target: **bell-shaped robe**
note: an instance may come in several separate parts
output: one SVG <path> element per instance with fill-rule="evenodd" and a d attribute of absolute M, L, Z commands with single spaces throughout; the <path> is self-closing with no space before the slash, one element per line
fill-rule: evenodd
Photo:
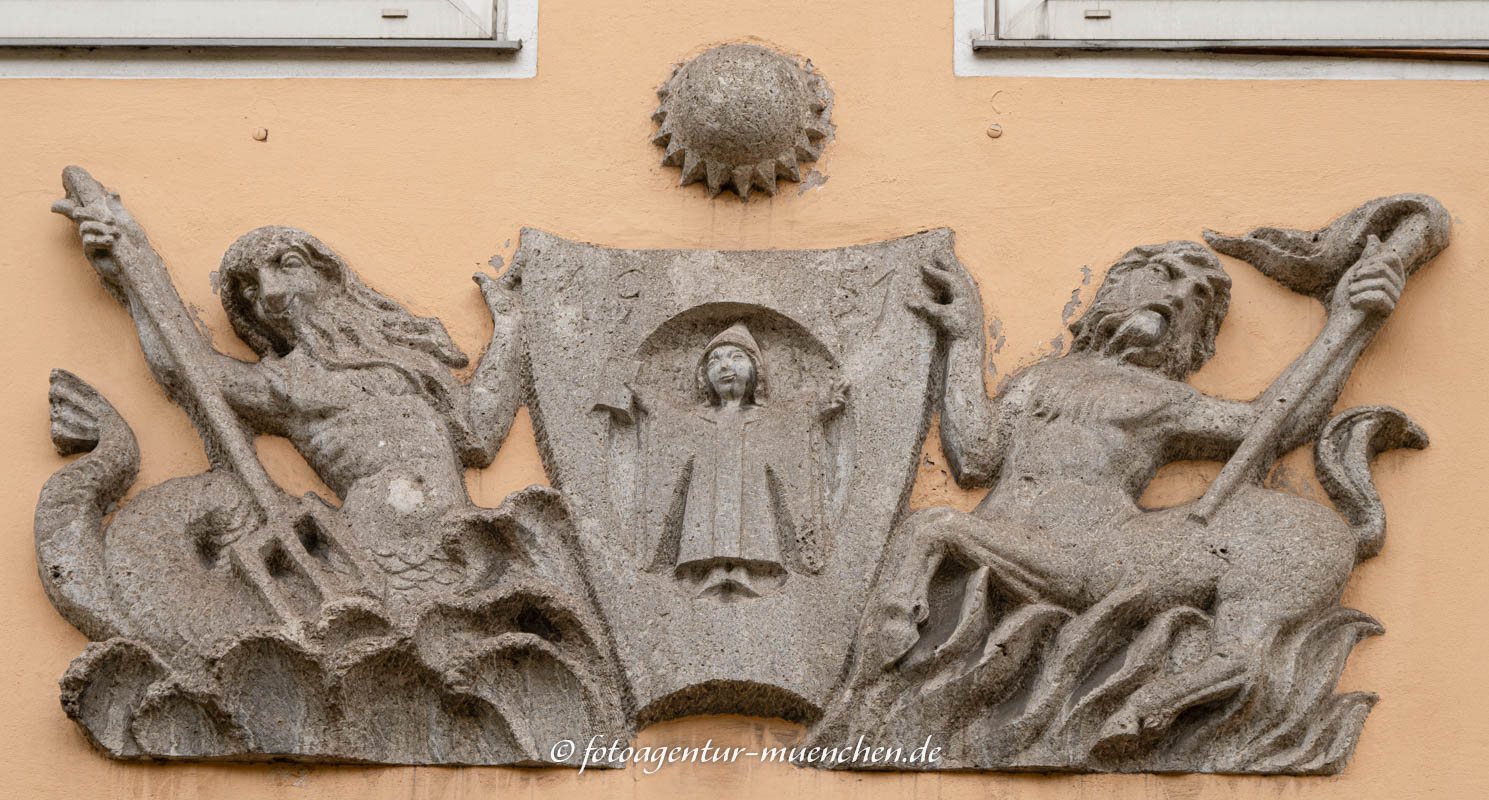
<path fill-rule="evenodd" d="M 820 425 L 807 409 L 753 405 L 738 407 L 699 405 L 647 420 L 647 528 L 658 544 L 653 568 L 675 568 L 679 575 L 706 571 L 712 567 L 733 562 L 757 572 L 814 571 L 820 511 Z"/>

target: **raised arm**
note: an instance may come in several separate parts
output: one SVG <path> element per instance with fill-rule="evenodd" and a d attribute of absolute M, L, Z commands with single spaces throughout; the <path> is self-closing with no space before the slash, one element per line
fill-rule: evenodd
<path fill-rule="evenodd" d="M 233 406 L 232 395 L 242 393 L 236 400 L 251 408 L 261 401 L 266 404 L 272 401 L 268 387 L 257 384 L 258 372 L 213 350 L 183 305 L 160 258 L 118 198 L 78 166 L 63 170 L 63 183 L 68 197 L 53 204 L 53 211 L 78 222 L 87 256 L 109 291 L 127 306 L 140 333 L 141 344 L 152 370 L 174 401 L 181 405 L 199 431 L 211 464 L 234 471 L 254 499 L 260 519 L 267 519 L 281 506 L 283 493 L 265 471 L 242 424 L 243 416 Z M 264 407 L 254 416 L 266 422 L 275 419 L 271 408 Z"/>
<path fill-rule="evenodd" d="M 491 462 L 510 431 L 517 410 L 522 404 L 524 384 L 521 333 L 522 302 L 520 292 L 520 275 L 515 264 L 499 279 L 479 272 L 474 277 L 484 296 L 493 318 L 493 332 L 489 343 L 477 366 L 470 383 L 470 415 L 473 430 L 479 442 L 482 466 Z"/>
<path fill-rule="evenodd" d="M 200 366 L 242 422 L 255 432 L 286 436 L 284 404 L 272 392 L 265 377 L 253 365 L 218 352 L 199 333 L 176 343 L 177 347 L 190 353 L 189 357 Z M 171 398 L 184 406 L 189 399 L 188 378 L 175 359 L 171 358 L 161 331 L 151 321 L 137 300 L 127 300 L 125 304 L 135 324 L 142 352 L 153 376 Z"/>
<path fill-rule="evenodd" d="M 1291 289 L 1319 298 L 1328 307 L 1329 319 L 1318 339 L 1259 399 L 1259 420 L 1202 498 L 1192 508 L 1189 519 L 1205 524 L 1239 486 L 1266 471 L 1276 454 L 1317 435 L 1322 420 L 1363 351 L 1392 310 L 1407 276 L 1436 256 L 1450 242 L 1451 216 L 1435 199 L 1425 195 L 1404 194 L 1370 201 L 1316 232 L 1261 227 L 1240 238 L 1206 234 L 1207 243 L 1219 251 L 1242 258 Z"/>
<path fill-rule="evenodd" d="M 945 355 L 945 375 L 940 418 L 940 434 L 943 450 L 954 478 L 962 488 L 991 485 L 996 480 L 1003 457 L 1004 434 L 999 430 L 999 402 L 988 395 L 983 366 L 986 355 L 986 342 L 983 332 L 983 311 L 976 283 L 959 263 L 948 264 L 938 259 L 934 265 L 922 265 L 922 273 L 928 292 L 919 293 L 908 302 L 909 308 L 927 321 L 941 334 Z"/>
<path fill-rule="evenodd" d="M 192 371 L 211 382 L 240 416 L 261 432 L 276 433 L 281 417 L 266 382 L 253 366 L 217 352 L 190 319 L 165 272 L 162 260 L 116 194 L 105 194 L 83 204 L 72 199 L 59 201 L 53 209 L 77 222 L 84 251 L 108 291 L 126 308 L 135 324 L 143 356 L 159 384 L 173 400 L 190 411 L 202 402 L 187 373 Z"/>
<path fill-rule="evenodd" d="M 1194 393 L 1200 399 L 1182 404 L 1182 413 L 1177 416 L 1176 447 L 1186 458 L 1227 460 L 1257 425 L 1269 408 L 1291 403 L 1290 413 L 1270 443 L 1268 456 L 1260 462 L 1263 468 L 1279 457 L 1317 437 L 1357 362 L 1372 337 L 1395 307 L 1407 281 L 1400 248 L 1377 245 L 1342 277 L 1338 287 L 1328 299 L 1328 319 L 1322 332 L 1259 397 L 1249 403 L 1225 400 Z M 1410 230 L 1404 240 L 1413 241 Z"/>
<path fill-rule="evenodd" d="M 1425 247 L 1427 220 L 1420 216 L 1405 220 L 1385 245 L 1374 239 L 1361 259 L 1344 274 L 1328 301 L 1328 318 L 1321 334 L 1253 404 L 1259 410 L 1290 401 L 1289 393 L 1297 396 L 1297 404 L 1280 433 L 1274 449 L 1279 456 L 1317 437 L 1361 355 L 1397 304 L 1407 281 L 1407 262 L 1422 257 L 1416 251 Z"/>

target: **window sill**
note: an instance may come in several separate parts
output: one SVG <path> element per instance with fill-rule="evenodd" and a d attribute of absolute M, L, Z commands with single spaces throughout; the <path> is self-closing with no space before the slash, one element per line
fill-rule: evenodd
<path fill-rule="evenodd" d="M 981 37 L 972 40 L 973 51 L 992 53 L 1002 51 L 1107 51 L 1232 53 L 1237 54 L 1330 56 L 1354 58 L 1374 58 L 1489 61 L 1489 42 L 1477 40 L 1451 41 L 1332 40 L 1041 40 Z"/>
<path fill-rule="evenodd" d="M 0 48 L 51 48 L 72 50 L 129 49 L 198 49 L 209 50 L 228 49 L 236 51 L 259 49 L 308 48 L 349 50 L 401 50 L 486 51 L 494 54 L 518 52 L 522 46 L 521 40 L 469 39 L 391 39 L 283 38 L 249 39 L 228 38 L 172 39 L 161 38 L 79 39 L 24 39 L 0 38 Z"/>

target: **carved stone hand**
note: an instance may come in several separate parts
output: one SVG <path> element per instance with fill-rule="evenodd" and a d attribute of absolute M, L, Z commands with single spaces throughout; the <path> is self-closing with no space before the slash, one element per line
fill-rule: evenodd
<path fill-rule="evenodd" d="M 515 323 L 521 314 L 520 277 L 514 274 L 512 269 L 498 279 L 485 273 L 476 273 L 473 278 L 480 288 L 496 324 L 501 325 L 505 322 Z"/>
<path fill-rule="evenodd" d="M 115 246 L 123 236 L 123 231 L 113 220 L 108 209 L 92 205 L 83 206 L 67 199 L 54 204 L 54 208 L 78 224 L 84 251 L 106 284 L 116 289 L 121 288 L 121 276 L 118 263 L 112 258 Z"/>
<path fill-rule="evenodd" d="M 851 385 L 848 379 L 840 377 L 833 382 L 828 392 L 826 401 L 820 414 L 823 419 L 828 419 L 842 411 L 846 406 Z"/>
<path fill-rule="evenodd" d="M 981 334 L 983 315 L 979 293 L 972 278 L 959 263 L 937 258 L 933 265 L 921 265 L 922 279 L 930 291 L 930 299 L 921 292 L 907 301 L 907 306 L 939 331 L 954 340 L 970 338 Z"/>
<path fill-rule="evenodd" d="M 1350 307 L 1372 315 L 1386 316 L 1392 312 L 1401 295 L 1406 281 L 1405 269 L 1401 257 L 1395 252 L 1388 250 L 1380 250 L 1376 239 L 1367 250 L 1374 249 L 1374 253 L 1364 258 L 1347 273 L 1341 282 L 1344 292 L 1336 292 L 1335 307 L 1343 300 Z"/>

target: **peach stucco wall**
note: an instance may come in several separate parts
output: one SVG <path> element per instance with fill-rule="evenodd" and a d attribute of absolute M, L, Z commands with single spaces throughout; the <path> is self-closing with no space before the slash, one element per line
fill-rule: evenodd
<path fill-rule="evenodd" d="M 0 80 L 0 322 L 4 331 L 0 449 L 8 463 L 0 493 L 0 795 L 15 797 L 393 798 L 734 796 L 1112 798 L 1469 798 L 1489 796 L 1489 695 L 1486 686 L 1489 540 L 1484 529 L 1489 339 L 1483 254 L 1489 251 L 1489 88 L 1479 82 L 1038 80 L 952 77 L 950 0 L 629 0 L 542 0 L 540 68 L 536 79 L 483 81 L 283 80 Z M 205 467 L 195 432 L 148 376 L 127 317 L 92 277 L 68 222 L 47 212 L 67 163 L 83 164 L 126 198 L 220 346 L 240 355 L 207 276 L 235 236 L 267 222 L 301 226 L 333 245 L 371 284 L 420 313 L 440 316 L 466 351 L 478 352 L 490 324 L 470 276 L 496 254 L 509 260 L 522 224 L 607 245 L 635 247 L 780 248 L 843 246 L 948 225 L 1005 337 L 994 361 L 1002 375 L 1056 348 L 1065 304 L 1089 301 L 1102 269 L 1131 245 L 1267 224 L 1314 227 L 1372 197 L 1407 191 L 1435 194 L 1456 217 L 1453 247 L 1419 275 L 1356 373 L 1341 404 L 1388 403 L 1408 411 L 1433 437 L 1428 451 L 1386 454 L 1376 473 L 1392 522 L 1385 553 L 1358 569 L 1344 601 L 1381 619 L 1389 632 L 1356 648 L 1341 687 L 1381 693 L 1352 764 L 1337 778 L 835 774 L 753 763 L 578 774 L 563 770 L 120 764 L 94 754 L 58 705 L 56 681 L 85 641 L 48 606 L 34 568 L 30 517 L 42 481 L 64 463 L 47 442 L 46 372 L 60 365 L 96 384 L 134 426 L 145 454 L 138 488 Z M 789 183 L 771 200 L 708 199 L 699 185 L 681 189 L 649 140 L 655 89 L 675 62 L 711 44 L 749 36 L 812 58 L 836 94 L 837 137 L 818 166 L 828 180 L 804 191 Z M 1193 380 L 1203 390 L 1238 398 L 1254 396 L 1309 340 L 1323 319 L 1318 305 L 1229 260 L 1236 290 L 1216 359 Z M 506 492 L 544 480 L 525 412 L 494 466 L 470 477 L 477 501 L 494 505 Z M 671 722 L 642 733 L 643 743 L 790 737 L 784 722 L 721 718 Z M 913 504 L 972 503 L 945 478 L 932 440 Z M 282 441 L 262 441 L 260 451 L 289 489 L 310 489 L 315 478 Z M 1199 494 L 1214 466 L 1171 469 L 1149 495 L 1155 503 Z M 1290 458 L 1275 482 L 1317 494 L 1306 457 Z"/>

